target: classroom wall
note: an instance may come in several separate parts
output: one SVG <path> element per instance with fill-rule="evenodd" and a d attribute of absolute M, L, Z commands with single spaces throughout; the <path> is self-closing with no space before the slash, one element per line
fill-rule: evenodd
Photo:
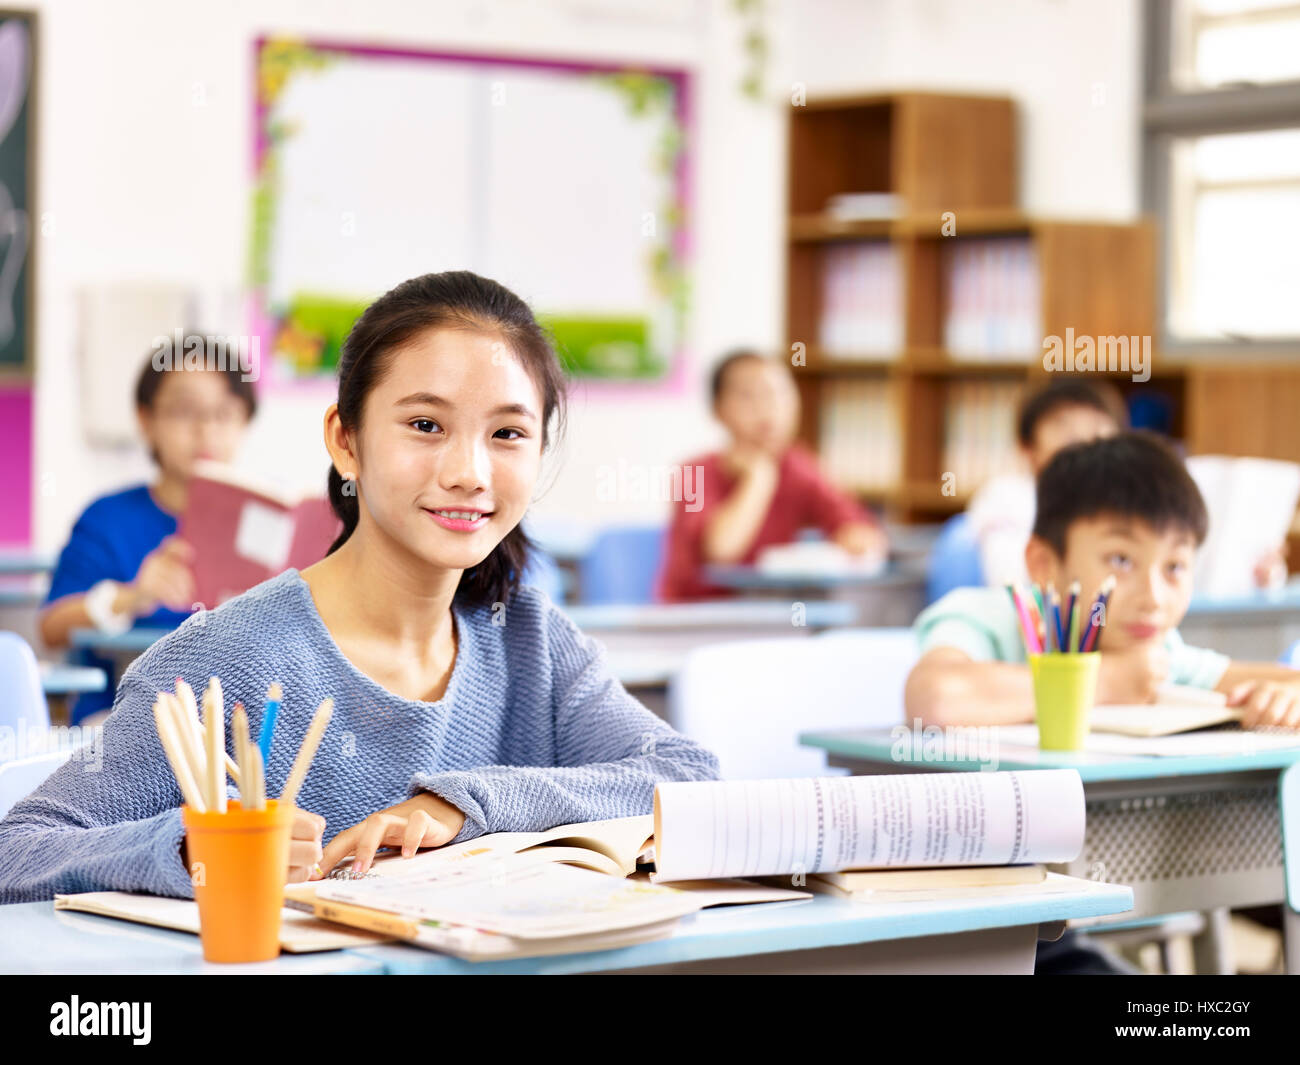
<path fill-rule="evenodd" d="M 689 380 L 700 385 L 716 353 L 736 343 L 776 345 L 781 336 L 784 151 L 782 112 L 796 80 L 812 93 L 907 87 L 1010 93 L 1021 101 L 1023 121 L 1022 198 L 1031 211 L 1126 218 L 1137 198 L 1138 10 L 1137 0 L 1001 0 L 994 6 L 955 0 L 791 0 L 768 3 L 767 102 L 757 103 L 742 95 L 744 22 L 728 0 L 571 0 L 536 6 L 514 0 L 428 4 L 417 0 L 320 0 L 312 4 L 267 0 L 198 5 L 146 0 L 110 6 L 90 0 L 49 0 L 33 5 L 42 13 L 39 140 L 38 364 L 35 415 L 35 544 L 50 551 L 59 547 L 79 510 L 96 494 L 147 477 L 148 465 L 139 448 L 120 452 L 89 446 L 78 432 L 77 299 L 84 287 L 119 280 L 177 280 L 197 288 L 206 307 L 205 328 L 244 332 L 220 317 L 243 281 L 249 201 L 252 39 L 273 32 L 486 51 L 686 64 L 696 73 L 694 184 L 694 303 Z M 594 523 L 656 519 L 666 506 L 655 499 L 599 498 L 603 464 L 650 471 L 712 446 L 718 438 L 699 392 L 615 399 L 581 386 L 574 393 L 562 466 L 548 469 L 538 515 Z M 265 469 L 269 459 L 291 480 L 316 484 L 326 463 L 319 430 L 328 389 L 266 395 L 244 459 Z"/>

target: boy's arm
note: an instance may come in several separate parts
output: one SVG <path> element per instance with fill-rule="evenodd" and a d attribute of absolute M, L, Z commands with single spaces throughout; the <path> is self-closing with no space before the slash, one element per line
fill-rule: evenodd
<path fill-rule="evenodd" d="M 920 718 L 924 725 L 948 725 L 980 726 L 1028 723 L 1035 720 L 1032 683 L 1028 666 L 994 661 L 976 661 L 957 647 L 939 646 L 925 653 L 910 672 L 905 689 L 905 705 L 908 719 Z"/>
<path fill-rule="evenodd" d="M 724 564 L 737 562 L 745 556 L 762 526 L 775 495 L 779 479 L 779 465 L 768 455 L 754 454 L 750 456 L 736 484 L 726 498 L 715 507 L 704 525 L 702 539 L 703 556 L 707 562 Z"/>
<path fill-rule="evenodd" d="M 1273 726 L 1300 728 L 1300 671 L 1274 663 L 1237 661 L 1231 661 L 1214 689 L 1227 695 L 1229 706 L 1238 706 L 1243 710 L 1242 725 L 1246 728 Z"/>

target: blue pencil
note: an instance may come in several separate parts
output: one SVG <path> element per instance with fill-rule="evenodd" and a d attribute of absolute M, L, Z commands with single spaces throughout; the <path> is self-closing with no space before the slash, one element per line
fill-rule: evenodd
<path fill-rule="evenodd" d="M 1054 586 L 1049 584 L 1047 590 L 1049 616 L 1047 623 L 1049 630 L 1053 635 L 1056 651 L 1065 651 L 1065 639 L 1061 624 L 1061 609 L 1060 598 Z"/>
<path fill-rule="evenodd" d="M 258 744 L 261 753 L 263 765 L 269 764 L 273 732 L 282 697 L 282 688 L 278 682 L 273 682 L 268 690 L 263 720 L 259 735 Z"/>

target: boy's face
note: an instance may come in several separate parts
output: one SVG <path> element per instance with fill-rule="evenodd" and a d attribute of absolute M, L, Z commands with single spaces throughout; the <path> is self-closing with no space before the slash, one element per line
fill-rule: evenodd
<path fill-rule="evenodd" d="M 1078 580 L 1081 587 L 1080 621 L 1085 624 L 1101 583 L 1113 573 L 1117 583 L 1102 620 L 1099 650 L 1119 651 L 1147 642 L 1161 643 L 1168 631 L 1177 627 L 1187 610 L 1192 594 L 1192 572 L 1196 546 L 1193 535 L 1175 525 L 1160 533 L 1139 519 L 1110 515 L 1103 515 L 1074 522 L 1067 533 L 1065 558 L 1060 558 L 1046 543 L 1034 537 L 1025 555 L 1036 583 L 1052 582 L 1065 600 L 1070 582 Z"/>
<path fill-rule="evenodd" d="M 1072 405 L 1059 408 L 1040 420 L 1035 428 L 1033 443 L 1026 453 L 1032 472 L 1036 477 L 1057 452 L 1070 445 L 1115 435 L 1120 429 L 1112 417 L 1090 406 Z"/>
<path fill-rule="evenodd" d="M 231 391 L 224 374 L 205 370 L 175 370 L 164 373 L 151 406 L 137 411 L 141 430 L 161 469 L 172 476 L 189 478 L 198 459 L 208 459 L 227 463 L 233 460 L 248 423 L 248 411 L 243 401 Z"/>
<path fill-rule="evenodd" d="M 762 359 L 746 358 L 735 363 L 726 370 L 722 387 L 714 410 L 736 444 L 774 454 L 780 453 L 792 440 L 796 430 L 799 407 L 797 392 L 785 368 Z"/>

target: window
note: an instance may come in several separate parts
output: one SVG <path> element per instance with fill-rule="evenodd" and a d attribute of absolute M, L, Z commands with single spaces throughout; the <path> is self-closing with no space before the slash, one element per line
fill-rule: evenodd
<path fill-rule="evenodd" d="M 1147 0 L 1146 99 L 1143 115 L 1145 207 L 1162 222 L 1161 277 L 1162 348 L 1232 348 L 1295 353 L 1300 342 L 1300 2 L 1280 0 Z"/>

